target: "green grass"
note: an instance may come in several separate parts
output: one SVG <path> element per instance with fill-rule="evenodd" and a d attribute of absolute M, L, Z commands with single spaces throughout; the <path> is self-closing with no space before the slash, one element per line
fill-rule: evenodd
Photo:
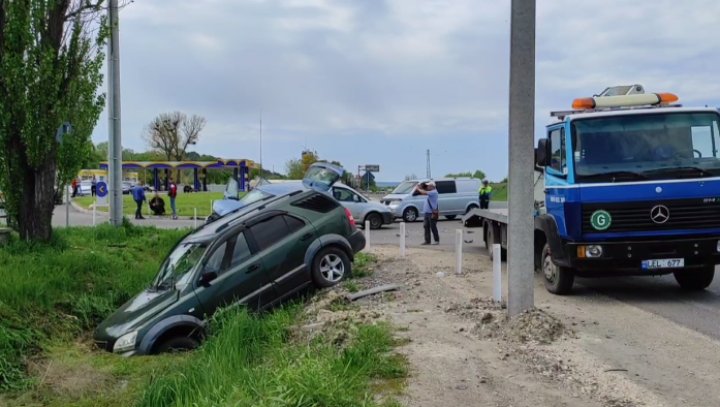
<path fill-rule="evenodd" d="M 179 193 L 176 199 L 177 211 L 179 216 L 193 216 L 195 208 L 199 217 L 205 217 L 211 214 L 211 202 L 223 199 L 223 193 L 219 192 L 198 192 L 196 193 Z M 131 195 L 123 195 L 123 212 L 126 216 L 135 214 L 136 206 Z M 95 198 L 90 196 L 77 197 L 73 200 L 80 206 L 89 209 L 94 202 Z M 167 217 L 171 213 L 170 202 L 166 194 L 159 194 L 165 200 L 165 206 Z M 149 214 L 149 208 L 146 202 L 143 206 L 144 214 Z M 108 212 L 108 206 L 103 207 L 98 207 L 98 211 Z M 148 201 L 153 198 L 153 193 L 146 193 Z"/>
<path fill-rule="evenodd" d="M 53 241 L 48 244 L 32 244 L 15 239 L 6 247 L 0 248 L 0 311 L 0 390 L 22 390 L 32 386 L 26 371 L 28 358 L 41 353 L 50 346 L 68 342 L 89 331 L 100 321 L 149 282 L 167 253 L 186 231 L 134 227 L 128 224 L 118 229 L 107 225 L 94 228 L 71 228 L 54 231 Z"/>
<path fill-rule="evenodd" d="M 378 261 L 376 256 L 372 254 L 363 252 L 360 252 L 355 255 L 355 258 L 353 264 L 352 274 L 352 278 L 361 278 L 370 276 L 374 273 L 374 269 Z"/>
<path fill-rule="evenodd" d="M 291 307 L 260 317 L 248 314 L 244 309 L 231 309 L 217 316 L 213 324 L 218 333 L 206 342 L 202 348 L 173 369 L 173 372 L 153 380 L 143 395 L 140 406 L 329 406 L 337 407 L 378 406 L 373 393 L 378 381 L 404 378 L 407 374 L 407 364 L 404 358 L 391 352 L 395 342 L 387 325 L 360 325 L 355 339 L 344 348 L 339 348 L 323 336 L 309 342 L 294 340 L 290 333 L 291 326 L 299 317 L 299 308 Z"/>
<path fill-rule="evenodd" d="M 496 201 L 507 201 L 507 183 L 499 183 L 497 184 L 491 184 L 491 185 L 493 189 L 492 193 L 491 200 Z"/>

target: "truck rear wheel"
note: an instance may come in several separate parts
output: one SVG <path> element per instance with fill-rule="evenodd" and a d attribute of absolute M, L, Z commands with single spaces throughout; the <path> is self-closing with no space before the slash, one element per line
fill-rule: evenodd
<path fill-rule="evenodd" d="M 549 292 L 560 295 L 570 294 L 574 281 L 574 273 L 571 268 L 559 266 L 553 263 L 549 244 L 546 243 L 543 248 L 541 258 L 541 269 L 543 274 L 545 287 Z"/>
<path fill-rule="evenodd" d="M 711 267 L 707 267 L 699 271 L 680 270 L 673 273 L 676 280 L 682 289 L 687 290 L 696 291 L 705 289 L 712 283 L 715 271 L 713 266 Z"/>

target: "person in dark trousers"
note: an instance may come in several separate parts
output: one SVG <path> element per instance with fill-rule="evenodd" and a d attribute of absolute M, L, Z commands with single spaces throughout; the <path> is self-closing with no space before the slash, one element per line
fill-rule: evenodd
<path fill-rule="evenodd" d="M 77 195 L 78 191 L 78 182 L 77 178 L 74 178 L 72 181 L 71 185 L 72 187 L 72 196 L 70 196 L 74 198 Z"/>
<path fill-rule="evenodd" d="M 428 196 L 423 206 L 423 211 L 424 243 L 421 245 L 431 245 L 431 231 L 434 238 L 434 243 L 435 245 L 439 244 L 439 233 L 437 227 L 437 221 L 439 217 L 438 194 L 434 181 L 430 181 L 425 183 L 420 183 L 415 189 L 415 193 Z"/>
<path fill-rule="evenodd" d="M 97 182 L 96 177 L 94 174 L 91 181 L 91 196 L 96 196 L 96 188 Z"/>
<path fill-rule="evenodd" d="M 479 197 L 480 209 L 488 209 L 492 191 L 492 188 L 487 180 L 483 180 L 483 185 L 479 191 Z"/>
<path fill-rule="evenodd" d="M 172 212 L 172 219 L 177 219 L 176 202 L 177 190 L 177 186 L 174 182 L 172 177 L 170 177 L 169 180 L 168 195 L 170 199 L 170 205 Z"/>
<path fill-rule="evenodd" d="M 141 181 L 133 187 L 132 192 L 133 198 L 137 205 L 137 207 L 135 215 L 135 219 L 146 219 L 142 215 L 142 208 L 143 202 L 147 201 L 145 194 L 144 188 Z"/>

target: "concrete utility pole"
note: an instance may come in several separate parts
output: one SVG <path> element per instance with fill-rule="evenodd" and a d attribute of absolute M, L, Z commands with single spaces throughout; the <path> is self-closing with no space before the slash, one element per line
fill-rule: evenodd
<path fill-rule="evenodd" d="M 510 83 L 509 104 L 509 195 L 508 238 L 508 312 L 511 317 L 534 307 L 534 242 L 533 197 L 534 143 L 535 63 L 535 22 L 536 0 L 512 0 L 511 5 Z"/>
<path fill-rule="evenodd" d="M 108 145 L 109 177 L 109 187 L 111 196 L 110 203 L 110 221 L 112 225 L 121 226 L 123 217 L 122 184 L 122 158 L 121 125 L 120 84 L 119 49 L 119 37 L 118 0 L 109 0 L 108 18 L 111 29 L 110 40 L 108 44 L 108 82 L 109 86 L 108 93 L 109 141 Z"/>

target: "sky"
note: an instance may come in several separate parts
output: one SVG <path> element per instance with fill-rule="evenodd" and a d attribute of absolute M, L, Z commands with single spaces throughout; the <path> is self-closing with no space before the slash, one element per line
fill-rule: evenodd
<path fill-rule="evenodd" d="M 261 162 L 264 168 L 284 173 L 287 161 L 299 157 L 303 149 L 315 150 L 321 159 L 341 162 L 346 170 L 356 173 L 359 165 L 379 164 L 378 181 L 399 181 L 408 176 L 426 176 L 426 150 L 430 150 L 431 176 L 437 178 L 452 173 L 481 170 L 495 182 L 507 176 L 510 27 L 510 0 L 136 0 L 120 11 L 122 146 L 141 152 L 149 148 L 142 136 L 148 123 L 160 113 L 177 111 L 204 116 L 208 122 L 194 150 L 224 158 L 243 158 Z M 568 110 L 574 98 L 590 96 L 609 86 L 639 83 L 649 92 L 674 92 L 685 106 L 720 106 L 720 23 L 720 2 L 713 0 L 681 2 L 674 0 L 537 0 L 536 20 L 535 138 L 542 137 L 551 110 Z M 95 143 L 108 140 L 108 118 L 104 111 L 92 136 Z"/>

